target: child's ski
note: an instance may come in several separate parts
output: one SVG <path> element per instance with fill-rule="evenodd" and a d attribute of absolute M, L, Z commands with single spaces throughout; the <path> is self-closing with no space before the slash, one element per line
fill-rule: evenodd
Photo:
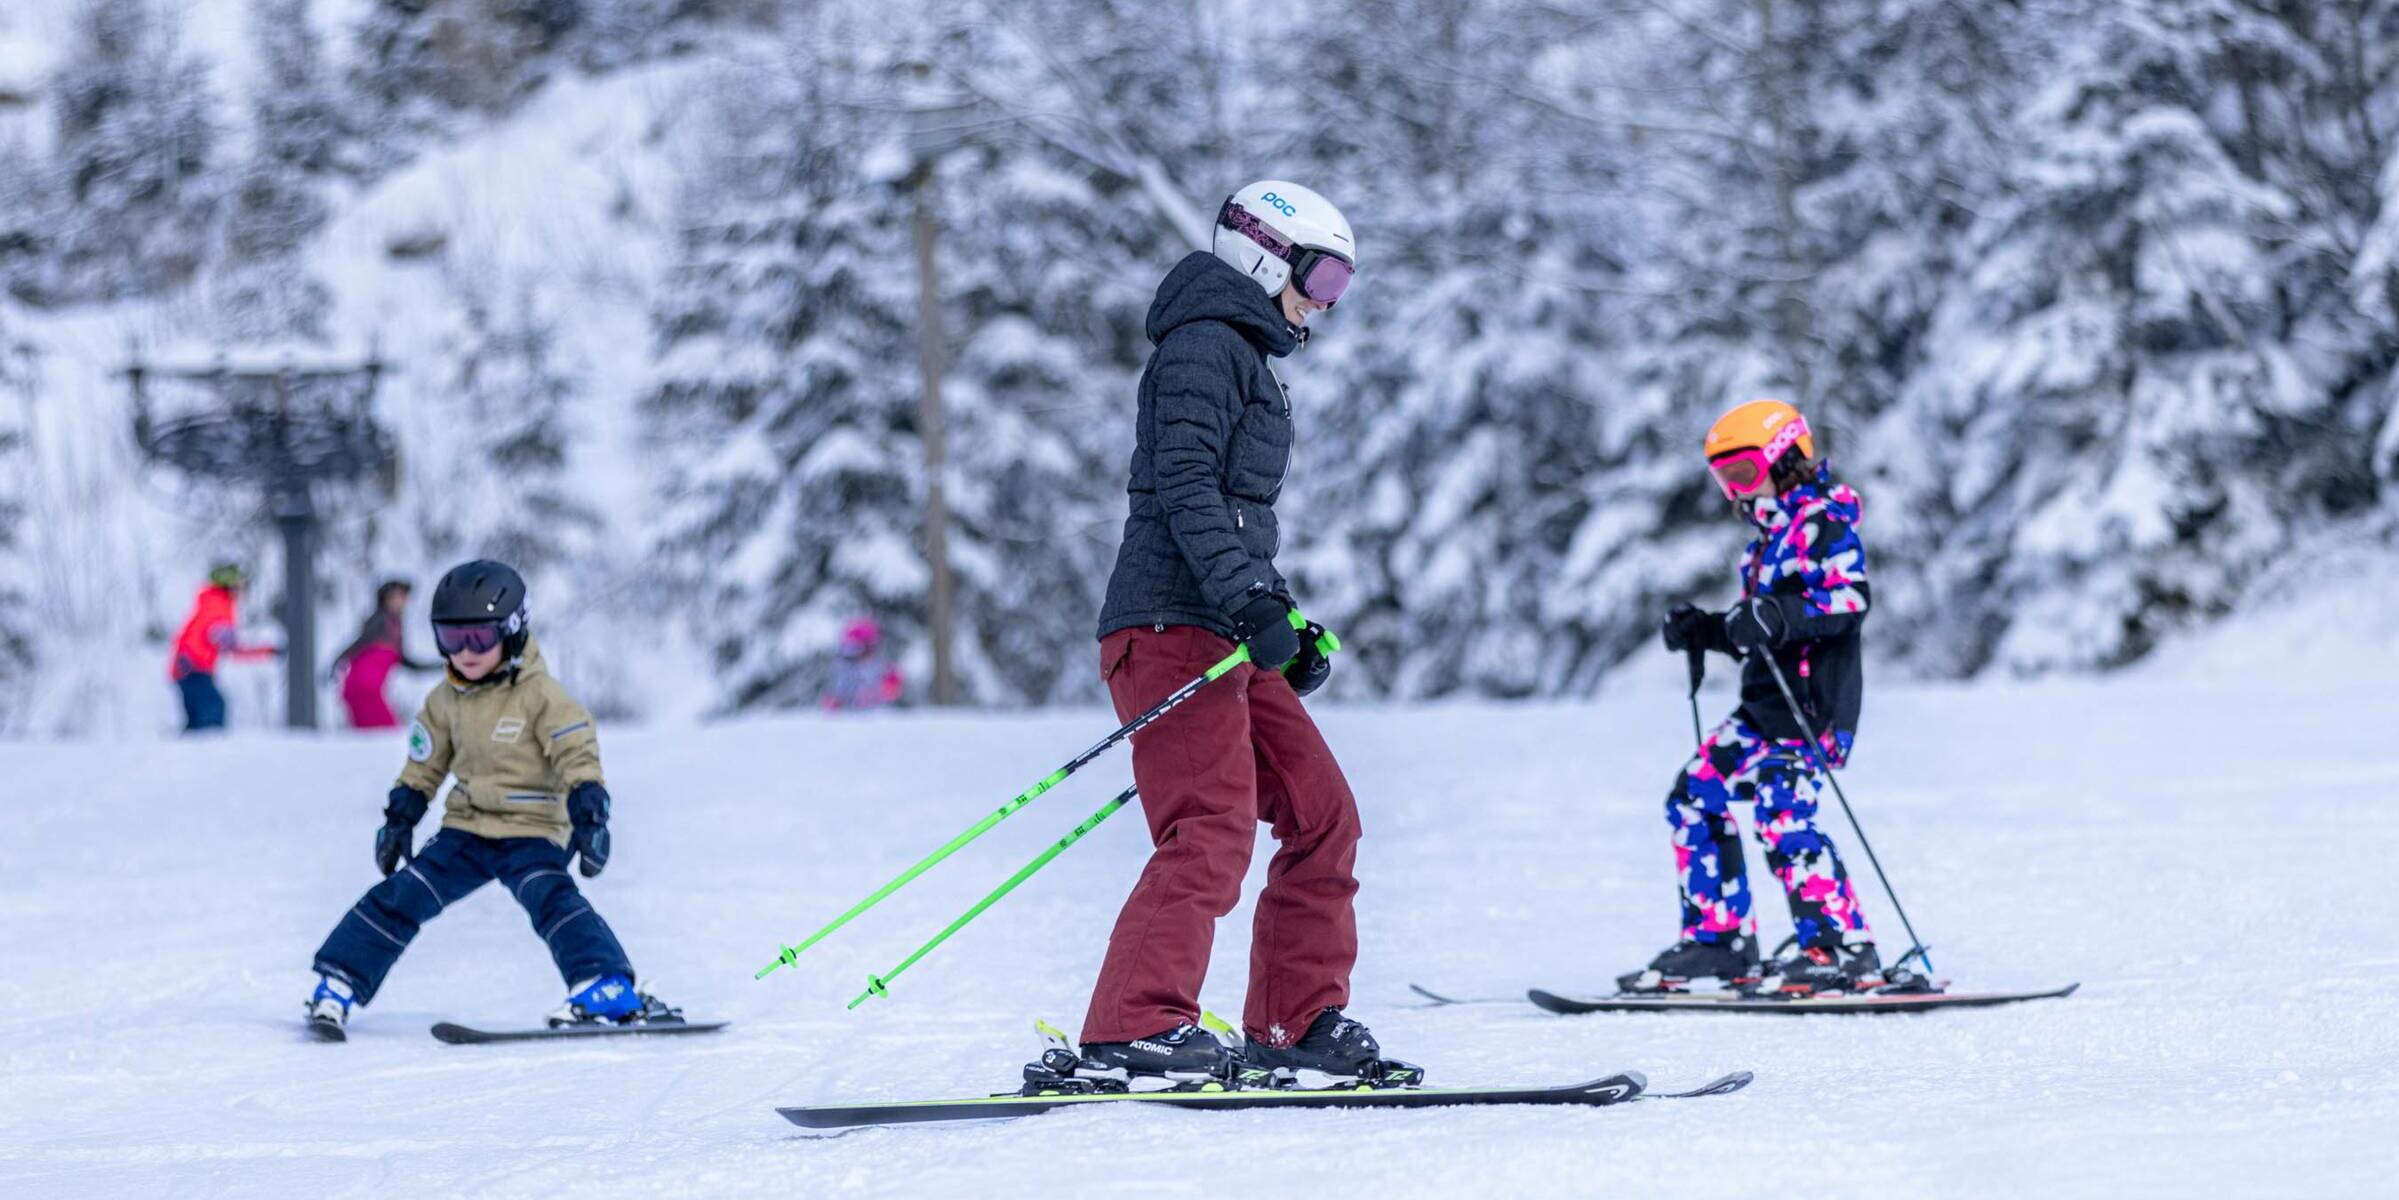
<path fill-rule="evenodd" d="M 729 1022 L 689 1022 L 677 1020 L 618 1025 L 610 1024 L 579 1024 L 560 1027 L 491 1031 L 472 1028 L 448 1022 L 437 1023 L 431 1027 L 432 1036 L 445 1043 L 461 1045 L 519 1041 L 594 1038 L 641 1035 L 691 1034 L 713 1032 L 725 1028 Z"/>
<path fill-rule="evenodd" d="M 1514 1004 L 1520 1001 L 1515 996 L 1495 997 L 1458 997 L 1435 992 L 1418 984 L 1410 983 L 1410 990 L 1428 1002 L 1420 1007 L 1438 1007 L 1472 1005 Z"/>
<path fill-rule="evenodd" d="M 1527 994 L 1532 1003 L 1550 1012 L 1569 1015 L 1605 1012 L 1709 1012 L 1801 1014 L 1846 1014 L 1916 1012 L 1947 1008 L 1983 1007 L 2071 995 L 2080 987 L 2078 983 L 2051 990 L 1983 993 L 1921 992 L 1879 992 L 1804 996 L 1752 995 L 1732 990 L 1682 993 L 1622 994 L 1599 997 L 1571 997 L 1533 988 Z"/>

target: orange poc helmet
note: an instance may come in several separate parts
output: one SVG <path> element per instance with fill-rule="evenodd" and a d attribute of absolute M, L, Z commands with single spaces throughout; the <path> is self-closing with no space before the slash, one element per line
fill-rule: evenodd
<path fill-rule="evenodd" d="M 1792 405 L 1781 400 L 1763 399 L 1740 404 L 1719 417 L 1708 429 L 1703 447 L 1712 473 L 1728 498 L 1737 500 L 1753 493 L 1770 477 L 1775 464 L 1795 446 L 1804 458 L 1814 458 L 1813 436 L 1802 414 Z"/>

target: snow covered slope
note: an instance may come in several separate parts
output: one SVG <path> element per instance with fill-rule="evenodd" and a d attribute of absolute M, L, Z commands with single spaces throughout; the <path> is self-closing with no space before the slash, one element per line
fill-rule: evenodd
<path fill-rule="evenodd" d="M 1143 858 L 1139 821 L 1122 815 L 855 1014 L 841 1008 L 859 987 L 1122 785 L 1124 761 L 1110 758 L 767 982 L 749 978 L 772 954 L 1097 735 L 1099 714 L 774 721 L 619 732 L 606 745 L 618 806 L 616 860 L 589 890 L 655 987 L 693 1011 L 737 1022 L 725 1035 L 666 1043 L 453 1049 L 426 1036 L 433 1019 L 533 1020 L 561 994 L 539 943 L 507 896 L 489 888 L 431 925 L 344 1047 L 304 1044 L 296 1027 L 310 950 L 372 875 L 369 846 L 399 745 L 379 739 L 9 746 L 10 803 L 0 810 L 0 1194 L 16 1196 L 986 1196 L 1306 1194 L 1512 1196 L 1828 1194 L 1852 1184 L 1904 1196 L 2367 1195 L 2388 1181 L 2399 1102 L 2399 951 L 2392 942 L 2399 698 L 2367 686 L 2250 676 L 1876 693 L 1850 787 L 1944 974 L 1975 988 L 2084 982 L 2080 996 L 2008 1009 L 1883 1018 L 1550 1017 L 1525 1006 L 1411 1008 L 1410 981 L 1479 994 L 1597 986 L 1671 937 L 1675 909 L 1659 803 L 1688 727 L 1670 688 L 1584 706 L 1344 709 L 1325 722 L 1366 804 L 1362 958 L 1352 1010 L 1439 1082 L 1566 1081 L 1634 1066 L 1665 1087 L 1750 1067 L 1759 1082 L 1737 1097 L 1606 1111 L 1219 1114 L 1090 1111 L 991 1125 L 801 1136 L 772 1113 L 776 1104 L 991 1091 L 1036 1051 L 1034 1017 L 1075 1024 L 1111 918 Z M 1248 929 L 1224 924 L 1208 997 L 1231 1016 L 1242 993 Z"/>

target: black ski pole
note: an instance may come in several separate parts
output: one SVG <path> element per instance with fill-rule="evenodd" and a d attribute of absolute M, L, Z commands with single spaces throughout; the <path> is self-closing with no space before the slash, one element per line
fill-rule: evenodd
<path fill-rule="evenodd" d="M 1828 781 L 1881 884 L 1911 941 L 1911 949 L 1891 966 L 1902 966 L 1911 958 L 1921 959 L 1928 974 L 1935 970 L 1929 959 L 1928 949 L 1917 935 L 1905 911 L 1827 760 L 1822 757 L 1822 749 L 1812 725 L 1806 716 L 1771 651 L 1763 649 L 1753 652 L 1763 659 L 1807 742 L 1811 759 Z"/>
<path fill-rule="evenodd" d="M 1706 740 L 1697 699 L 1705 677 L 1705 647 L 1693 645 L 1685 648 L 1689 677 L 1689 700 L 1694 732 L 1695 744 L 1704 755 Z"/>

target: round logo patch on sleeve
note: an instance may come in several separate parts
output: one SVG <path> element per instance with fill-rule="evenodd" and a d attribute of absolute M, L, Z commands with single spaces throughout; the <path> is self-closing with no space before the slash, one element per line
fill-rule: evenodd
<path fill-rule="evenodd" d="M 411 721 L 408 736 L 407 752 L 410 760 L 419 763 L 426 762 L 430 757 L 433 750 L 433 742 L 430 734 L 420 719 Z"/>

